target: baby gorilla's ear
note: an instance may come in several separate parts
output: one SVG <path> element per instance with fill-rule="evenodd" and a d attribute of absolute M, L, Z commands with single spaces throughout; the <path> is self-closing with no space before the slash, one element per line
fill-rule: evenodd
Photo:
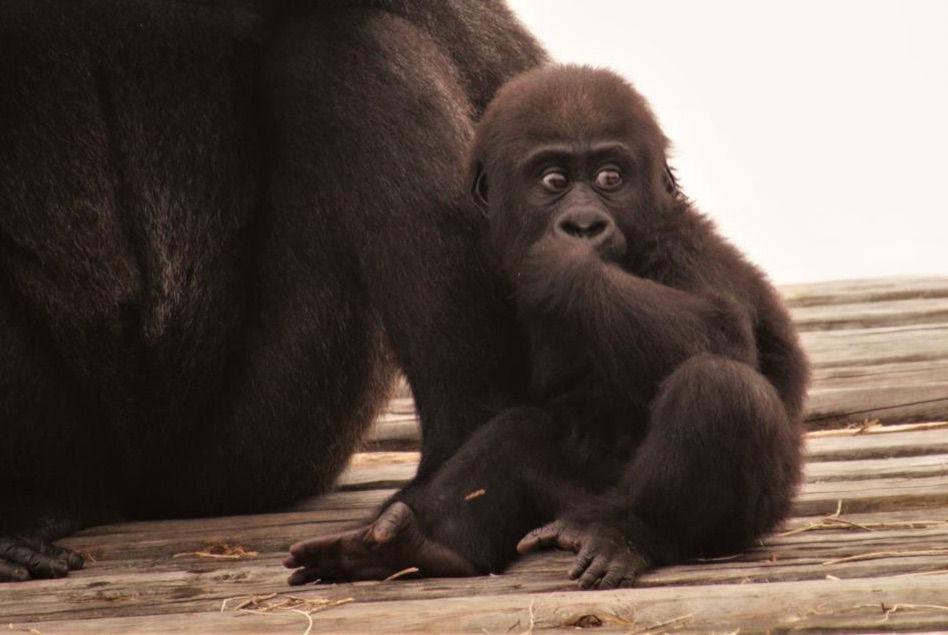
<path fill-rule="evenodd" d="M 479 208 L 486 212 L 488 205 L 488 201 L 487 197 L 488 191 L 488 186 L 483 167 L 480 163 L 476 163 L 473 172 L 474 172 L 471 193 L 472 197 Z"/>
<path fill-rule="evenodd" d="M 664 168 L 662 176 L 663 185 L 666 192 L 673 197 L 677 197 L 679 193 L 679 188 L 677 180 L 672 169 L 668 164 L 666 159 L 664 163 Z"/>

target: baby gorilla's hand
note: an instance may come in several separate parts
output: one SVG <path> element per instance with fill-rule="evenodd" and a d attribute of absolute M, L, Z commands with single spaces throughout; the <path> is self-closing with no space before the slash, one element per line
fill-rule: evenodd
<path fill-rule="evenodd" d="M 563 307 L 576 304 L 588 292 L 591 281 L 601 277 L 601 270 L 604 265 L 594 249 L 581 241 L 573 241 L 549 236 L 533 245 L 511 274 L 511 278 L 515 291 L 514 298 L 520 307 L 531 307 L 547 312 L 558 312 Z"/>
<path fill-rule="evenodd" d="M 650 564 L 630 543 L 620 528 L 604 523 L 579 524 L 558 520 L 530 532 L 518 543 L 517 550 L 522 554 L 539 548 L 552 547 L 572 551 L 578 554 L 569 575 L 571 579 L 577 579 L 581 589 L 604 589 L 631 586 L 638 574 L 649 568 Z"/>

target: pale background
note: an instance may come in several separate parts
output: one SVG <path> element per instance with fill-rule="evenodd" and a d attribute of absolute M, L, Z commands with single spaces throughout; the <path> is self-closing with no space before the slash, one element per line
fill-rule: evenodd
<path fill-rule="evenodd" d="M 909 274 L 948 274 L 948 0 L 508 0 L 516 13 L 558 60 L 609 67 L 623 74 L 649 99 L 674 147 L 672 161 L 684 190 L 721 230 L 779 283 Z"/>

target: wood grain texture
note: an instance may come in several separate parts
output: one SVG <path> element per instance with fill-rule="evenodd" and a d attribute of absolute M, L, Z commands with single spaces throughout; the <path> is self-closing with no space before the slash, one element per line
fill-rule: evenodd
<path fill-rule="evenodd" d="M 808 434 L 804 480 L 785 525 L 746 552 L 710 562 L 695 562 L 646 572 L 631 590 L 580 593 L 566 577 L 572 554 L 545 552 L 521 558 L 503 575 L 464 579 L 423 579 L 292 588 L 279 561 L 292 541 L 356 525 L 414 475 L 418 459 L 418 427 L 410 394 L 403 386 L 330 495 L 306 500 L 278 513 L 200 519 L 118 523 L 84 530 L 62 542 L 96 558 L 66 579 L 0 586 L 0 633 L 227 633 L 474 632 L 574 632 L 576 624 L 597 625 L 595 631 L 633 633 L 680 631 L 947 631 L 948 624 L 948 277 L 831 282 L 782 289 L 814 365 L 808 412 L 812 428 L 834 427 Z M 239 546 L 252 555 L 232 560 L 206 557 L 209 546 Z M 235 607 L 272 595 L 255 614 Z M 874 418 L 888 424 L 925 421 L 925 425 L 862 426 Z"/>

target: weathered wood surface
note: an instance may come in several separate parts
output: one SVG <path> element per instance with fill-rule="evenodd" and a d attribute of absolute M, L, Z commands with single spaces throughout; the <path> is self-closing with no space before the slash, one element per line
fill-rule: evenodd
<path fill-rule="evenodd" d="M 566 578 L 570 555 L 546 552 L 522 559 L 505 575 L 463 580 L 411 580 L 289 589 L 279 562 L 290 541 L 350 525 L 363 518 L 415 472 L 417 452 L 355 456 L 336 492 L 279 514 L 116 524 L 87 530 L 64 542 L 96 557 L 86 570 L 63 580 L 7 586 L 0 589 L 0 622 L 43 633 L 274 632 L 304 633 L 309 624 L 307 616 L 280 607 L 252 615 L 232 607 L 276 592 L 284 603 L 290 595 L 317 603 L 352 598 L 351 602 L 311 614 L 315 632 L 497 631 L 529 631 L 531 610 L 534 630 L 562 630 L 583 615 L 595 615 L 606 631 L 741 629 L 935 630 L 948 628 L 948 422 L 934 425 L 810 436 L 805 481 L 786 527 L 758 547 L 725 560 L 664 568 L 643 575 L 635 589 L 610 592 L 577 592 Z M 216 560 L 194 554 L 225 542 L 259 554 L 237 560 Z M 302 613 L 321 604 L 300 604 Z"/>
<path fill-rule="evenodd" d="M 784 289 L 815 367 L 809 416 L 824 423 L 929 420 L 930 424 L 871 426 L 809 433 L 805 478 L 786 526 L 755 548 L 731 558 L 658 569 L 642 576 L 633 590 L 579 593 L 565 575 L 571 555 L 551 551 L 522 558 L 505 575 L 461 580 L 413 580 L 288 588 L 280 561 L 291 541 L 350 526 L 361 520 L 413 475 L 417 464 L 417 430 L 411 398 L 395 398 L 361 453 L 355 456 L 332 494 L 303 502 L 281 513 L 192 520 L 120 523 L 87 529 L 63 542 L 95 557 L 95 562 L 66 579 L 0 586 L 0 632 L 77 633 L 181 633 L 474 632 L 567 632 L 579 624 L 600 625 L 599 631 L 634 633 L 674 631 L 948 631 L 948 422 L 948 278 L 817 284 Z M 254 553 L 232 560 L 206 557 L 209 548 L 227 544 Z"/>

